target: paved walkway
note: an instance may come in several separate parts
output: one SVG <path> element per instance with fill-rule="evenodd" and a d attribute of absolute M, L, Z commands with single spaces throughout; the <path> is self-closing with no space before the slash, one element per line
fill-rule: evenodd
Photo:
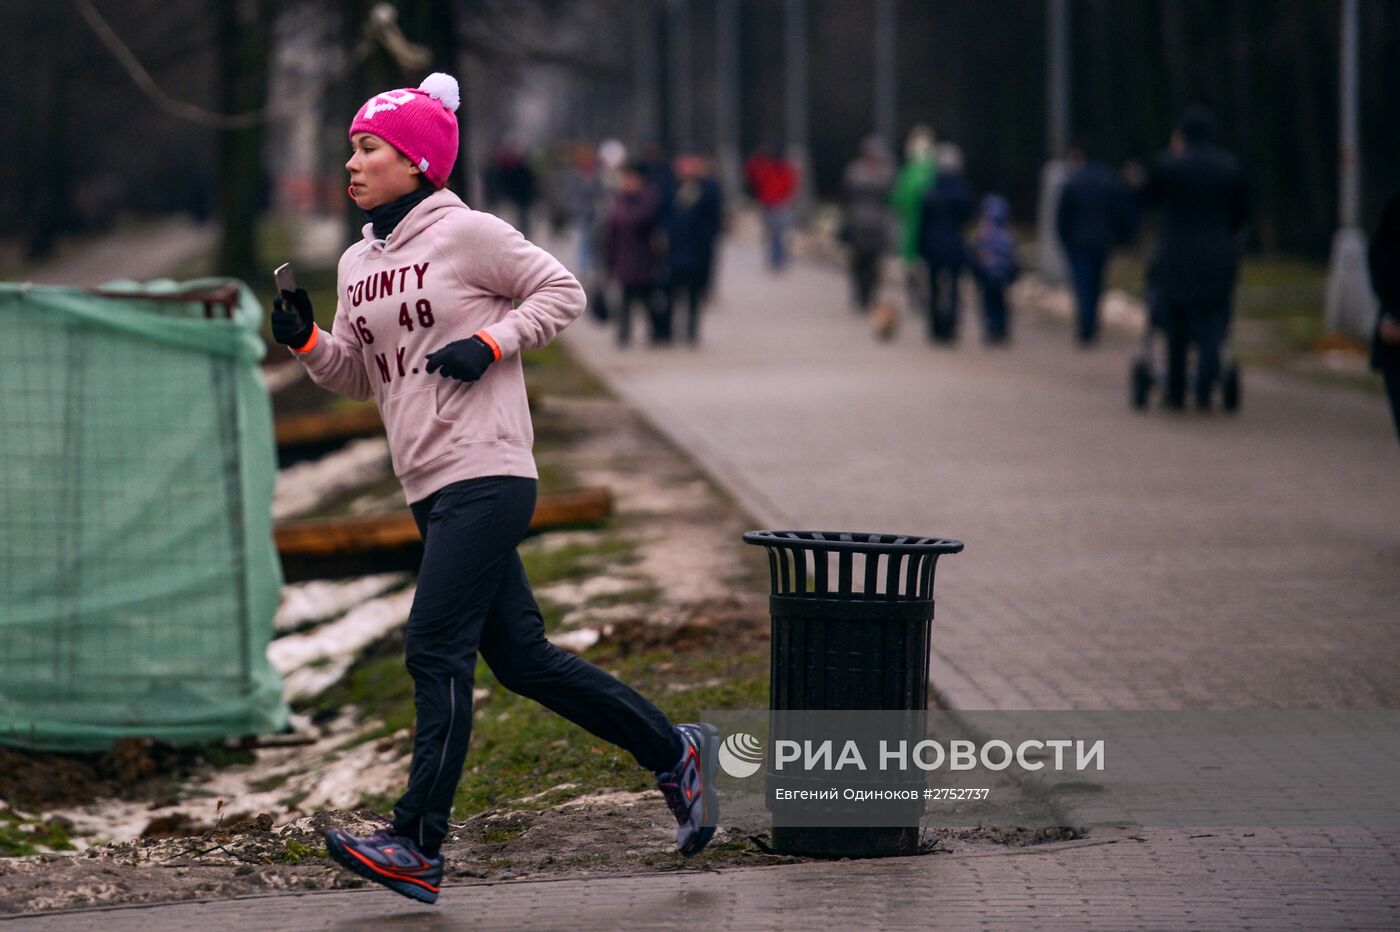
<path fill-rule="evenodd" d="M 34 270 L 26 279 L 34 283 L 93 288 L 115 279 L 145 281 L 168 275 L 182 264 L 212 248 L 217 238 L 217 227 L 211 223 L 198 223 L 184 216 L 172 216 L 109 234 L 72 253 L 53 260 Z"/>
<path fill-rule="evenodd" d="M 807 927 L 842 929 L 1053 929 L 1308 928 L 1395 929 L 1400 923 L 1400 872 L 1394 858 L 1376 858 L 1377 841 L 1364 832 L 1337 834 L 1222 833 L 1205 830 L 1195 838 L 1183 832 L 1146 832 L 1138 836 L 1020 849 L 1004 854 L 923 857 L 617 878 L 447 887 L 437 907 L 422 907 L 378 889 L 53 914 L 0 923 L 0 929 L 112 932 L 206 929 L 308 930 L 321 929 L 787 929 Z"/>
<path fill-rule="evenodd" d="M 1094 351 L 1075 350 L 1065 325 L 1022 312 L 1015 323 L 1016 345 L 1000 352 L 981 347 L 969 317 L 961 346 L 930 348 L 912 321 L 892 344 L 877 344 L 847 304 L 848 285 L 835 269 L 800 264 L 777 278 L 760 269 L 757 251 L 732 245 L 723 252 L 722 283 L 699 350 L 616 349 L 610 332 L 583 322 L 565 332 L 566 345 L 730 489 L 758 523 L 777 528 L 915 533 L 961 538 L 968 549 L 939 563 L 932 680 L 947 702 L 959 708 L 1394 708 L 1400 698 L 1400 452 L 1382 400 L 1246 370 L 1243 411 L 1237 416 L 1132 412 L 1127 405 L 1127 366 L 1136 342 L 1113 333 Z"/>

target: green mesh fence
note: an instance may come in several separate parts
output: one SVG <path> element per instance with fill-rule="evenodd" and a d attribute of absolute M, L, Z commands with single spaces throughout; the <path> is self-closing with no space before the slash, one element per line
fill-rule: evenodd
<path fill-rule="evenodd" d="M 77 289 L 0 283 L 0 742 L 45 749 L 99 750 L 121 736 L 148 736 L 179 743 L 274 731 L 287 719 L 279 678 L 265 658 L 281 581 L 269 517 L 276 470 L 269 398 L 256 366 L 264 351 L 258 332 L 261 310 L 247 288 L 223 279 L 192 282 L 112 283 L 103 296 Z M 223 288 L 230 306 L 154 298 L 207 294 Z"/>

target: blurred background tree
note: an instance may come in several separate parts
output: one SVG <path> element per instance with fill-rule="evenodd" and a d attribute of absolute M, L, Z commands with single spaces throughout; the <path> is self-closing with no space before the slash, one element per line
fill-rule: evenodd
<path fill-rule="evenodd" d="M 278 198 L 285 141 L 301 122 L 313 125 L 317 209 L 344 211 L 352 229 L 362 222 L 343 197 L 344 126 L 359 103 L 378 90 L 417 83 L 429 70 L 451 70 L 463 84 L 463 152 L 451 185 L 469 198 L 483 159 L 508 134 L 531 146 L 563 137 L 673 140 L 680 131 L 708 149 L 718 138 L 716 19 L 721 0 L 397 0 L 402 38 L 428 51 L 420 65 L 371 42 L 368 57 L 355 58 L 373 9 L 372 0 L 213 0 L 204 4 L 171 4 L 154 0 L 89 0 L 164 94 L 212 113 L 237 114 L 272 109 L 273 120 L 237 130 L 183 118 L 157 105 L 68 1 L 12 0 L 0 5 L 0 78 L 8 89 L 13 157 L 0 161 L 0 238 L 20 238 L 30 259 L 45 258 L 62 236 L 101 229 L 124 218 L 183 213 L 222 220 L 219 271 L 248 276 L 264 271 L 251 243 L 257 219 Z M 1338 8 L 1336 0 L 1073 0 L 1071 5 L 1072 132 L 1092 139 L 1108 161 L 1152 158 L 1187 103 L 1204 102 L 1217 112 L 1222 143 L 1242 154 L 1258 192 L 1257 243 L 1267 250 L 1324 257 L 1337 214 Z M 1005 0 L 990 5 L 943 0 L 897 0 L 897 139 L 919 122 L 963 146 L 972 185 L 1004 191 L 1021 219 L 1033 215 L 1040 166 L 1045 158 L 1045 0 Z M 806 0 L 810 154 L 818 194 L 834 194 L 842 166 L 871 127 L 874 83 L 873 1 Z M 1389 0 L 1361 0 L 1363 223 L 1371 225 L 1380 197 L 1400 188 L 1400 134 L 1394 127 L 1390 89 L 1400 85 L 1400 6 Z M 746 151 L 783 132 L 783 0 L 750 0 L 739 4 L 740 147 Z M 689 36 L 687 94 L 677 95 L 665 63 L 678 16 Z M 297 101 L 269 100 L 280 88 L 303 91 Z M 690 122 L 680 128 L 671 109 L 682 99 Z"/>

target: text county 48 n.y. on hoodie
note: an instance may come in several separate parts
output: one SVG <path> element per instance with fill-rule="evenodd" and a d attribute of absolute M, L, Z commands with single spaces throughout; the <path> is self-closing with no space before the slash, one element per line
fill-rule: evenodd
<path fill-rule="evenodd" d="M 372 226 L 365 225 L 365 240 L 350 247 L 339 260 L 337 309 L 330 334 L 320 331 L 308 351 L 295 353 L 317 384 L 357 400 L 375 399 L 386 428 L 394 469 L 411 503 L 455 481 L 491 475 L 538 477 L 532 453 L 533 433 L 519 352 L 545 345 L 584 310 L 585 293 L 575 278 L 555 259 L 498 217 L 469 208 L 451 190 L 438 190 L 409 212 L 385 241 L 372 239 Z M 499 347 L 500 357 L 475 384 L 426 372 L 426 356 L 449 343 L 469 338 L 483 329 Z"/>

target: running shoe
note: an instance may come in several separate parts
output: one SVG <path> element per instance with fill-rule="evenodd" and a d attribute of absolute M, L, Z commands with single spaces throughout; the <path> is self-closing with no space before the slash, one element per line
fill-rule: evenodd
<path fill-rule="evenodd" d="M 325 832 L 327 852 L 334 861 L 362 877 L 381 884 L 402 895 L 432 905 L 438 898 L 443 870 L 443 856 L 426 857 L 411 840 L 393 833 L 392 829 L 384 829 L 365 837 L 359 837 L 337 828 Z"/>
<path fill-rule="evenodd" d="M 655 773 L 657 785 L 678 822 L 677 849 L 684 857 L 692 857 L 704 849 L 714 836 L 718 815 L 718 804 L 714 783 L 718 767 L 719 738 L 715 726 L 706 723 L 674 725 L 674 730 L 681 740 L 684 749 L 681 759 L 672 771 Z"/>

